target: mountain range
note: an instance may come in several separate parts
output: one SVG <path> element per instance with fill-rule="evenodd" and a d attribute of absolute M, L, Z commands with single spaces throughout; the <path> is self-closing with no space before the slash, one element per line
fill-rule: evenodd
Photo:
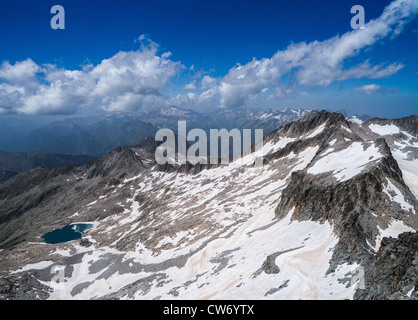
<path fill-rule="evenodd" d="M 0 152 L 0 181 L 6 180 L 13 176 L 36 167 L 51 169 L 65 164 L 84 165 L 95 159 L 94 157 L 82 155 L 77 156 L 58 154 L 49 154 L 41 152 L 26 153 L 8 152 Z"/>
<path fill-rule="evenodd" d="M 302 115 L 291 111 L 297 119 L 270 131 L 264 137 L 263 148 L 227 165 L 157 165 L 154 156 L 158 146 L 153 138 L 146 138 L 129 146 L 119 147 L 84 166 L 61 166 L 53 169 L 37 168 L 21 173 L 0 184 L 0 298 L 5 299 L 338 299 L 417 299 L 418 237 L 417 197 L 418 155 L 417 115 L 394 120 L 347 118 L 342 114 L 316 110 Z M 53 244 L 45 244 L 42 235 L 74 223 L 90 223 L 93 227 L 84 233 L 82 239 Z M 152 115 L 143 121 L 156 126 L 161 120 Z M 255 160 L 263 155 L 263 168 L 254 168 Z M 243 121 L 264 121 L 263 114 L 253 114 L 253 119 Z M 62 270 L 62 279 L 56 283 L 56 268 Z M 227 112 L 220 118 L 228 121 Z"/>
<path fill-rule="evenodd" d="M 210 129 L 257 128 L 263 129 L 267 133 L 284 124 L 297 119 L 311 110 L 294 110 L 287 108 L 280 110 L 223 110 L 211 115 L 204 114 L 188 109 L 184 109 L 173 106 L 144 111 L 136 114 L 116 113 L 84 118 L 70 118 L 60 121 L 56 121 L 43 125 L 32 123 L 28 120 L 22 124 L 16 121 L 2 122 L 2 141 L 0 141 L 0 148 L 10 152 L 0 151 L 0 181 L 4 181 L 17 174 L 36 167 L 52 169 L 57 166 L 65 164 L 82 165 L 109 152 L 115 148 L 130 145 L 148 136 L 154 136 L 159 129 L 167 128 L 177 132 L 178 120 L 185 120 L 189 129 L 199 128 L 205 130 L 209 134 Z"/>
<path fill-rule="evenodd" d="M 244 129 L 263 129 L 266 134 L 275 129 L 308 113 L 311 110 L 294 110 L 287 108 L 280 110 L 218 110 L 210 115 L 197 112 L 190 109 L 184 109 L 172 106 L 143 111 L 139 113 L 114 113 L 82 118 L 70 118 L 50 123 L 31 130 L 24 135 L 17 135 L 15 130 L 8 129 L 11 135 L 18 137 L 11 142 L 11 138 L 7 138 L 7 131 L 3 135 L 4 142 L 0 147 L 2 151 L 17 152 L 40 152 L 57 154 L 80 155 L 88 155 L 94 157 L 102 156 L 115 148 L 130 145 L 148 136 L 154 136 L 159 129 L 167 128 L 176 132 L 178 120 L 185 120 L 189 129 L 199 128 L 207 132 L 211 129 L 233 128 Z"/>

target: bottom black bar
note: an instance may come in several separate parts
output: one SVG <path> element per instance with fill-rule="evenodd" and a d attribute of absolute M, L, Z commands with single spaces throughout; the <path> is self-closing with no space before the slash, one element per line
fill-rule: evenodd
<path fill-rule="evenodd" d="M 226 318 L 253 319 L 257 318 L 268 319 L 273 317 L 279 319 L 290 315 L 299 317 L 305 314 L 310 317 L 314 315 L 323 318 L 329 318 L 335 320 L 335 309 L 348 314 L 361 311 L 363 317 L 369 310 L 375 319 L 379 314 L 384 315 L 394 307 L 401 308 L 404 315 L 409 308 L 416 307 L 416 302 L 408 301 L 292 301 L 236 300 L 211 300 L 207 301 L 195 300 L 180 300 L 125 301 L 115 300 L 107 301 L 102 300 L 90 301 L 68 301 L 0 301 L 0 308 L 5 315 L 9 308 L 12 311 L 27 309 L 33 316 L 37 313 L 45 315 L 45 310 L 52 310 L 55 315 L 60 312 L 69 312 L 79 310 L 84 317 L 93 316 L 97 317 L 98 313 L 121 312 L 121 316 L 132 314 L 137 318 L 176 319 L 211 319 Z M 61 309 L 60 305 L 66 307 Z"/>

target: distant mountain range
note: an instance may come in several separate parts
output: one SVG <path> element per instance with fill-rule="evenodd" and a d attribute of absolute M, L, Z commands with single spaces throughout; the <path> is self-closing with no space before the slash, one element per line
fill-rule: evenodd
<path fill-rule="evenodd" d="M 71 118 L 51 123 L 37 128 L 23 136 L 10 129 L 10 134 L 16 135 L 15 139 L 9 143 L 10 137 L 0 144 L 2 151 L 25 152 L 33 152 L 37 151 L 56 154 L 85 155 L 96 157 L 101 156 L 120 146 L 130 145 L 148 136 L 154 137 L 158 129 L 167 128 L 177 132 L 177 121 L 186 120 L 188 129 L 199 128 L 209 132 L 210 129 L 234 128 L 243 129 L 263 129 L 266 134 L 288 122 L 296 120 L 311 110 L 294 110 L 287 108 L 280 110 L 249 110 L 245 109 L 229 110 L 217 110 L 210 115 L 200 113 L 192 110 L 175 107 L 165 107 L 144 111 L 136 114 L 116 113 L 84 118 Z M 8 135 L 5 130 L 4 136 Z"/>
<path fill-rule="evenodd" d="M 0 152 L 0 182 L 8 179 L 13 176 L 30 169 L 38 167 L 42 168 L 51 169 L 65 164 L 80 165 L 84 165 L 95 159 L 94 157 L 83 155 L 77 155 L 49 154 L 41 152 L 26 153 L 6 152 Z"/>
<path fill-rule="evenodd" d="M 151 124 L 142 121 L 135 117 L 121 114 L 113 114 L 108 115 L 84 118 L 73 118 L 51 123 L 35 130 L 30 134 L 16 143 L 15 149 L 17 148 L 22 152 L 30 152 L 39 151 L 58 154 L 83 155 L 87 155 L 95 157 L 100 156 L 119 146 L 130 145 L 143 138 L 154 135 L 158 129 Z"/>

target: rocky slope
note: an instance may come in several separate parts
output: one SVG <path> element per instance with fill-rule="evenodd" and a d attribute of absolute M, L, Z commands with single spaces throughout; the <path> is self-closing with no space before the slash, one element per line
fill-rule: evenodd
<path fill-rule="evenodd" d="M 364 139 L 375 139 L 380 137 L 384 138 L 390 147 L 393 156 L 396 160 L 403 173 L 403 178 L 417 198 L 418 196 L 418 128 L 418 116 L 414 115 L 405 118 L 389 120 L 387 119 L 372 119 L 360 126 L 353 124 L 352 127 L 355 132 Z"/>
<path fill-rule="evenodd" d="M 416 188 L 404 178 L 405 172 L 393 155 L 397 151 L 406 154 L 411 149 L 394 150 L 395 143 L 387 140 L 385 135 L 368 133 L 371 122 L 361 125 L 349 122 L 340 114 L 315 111 L 266 135 L 263 149 L 228 165 L 194 166 L 156 166 L 154 158 L 156 142 L 149 138 L 131 147 L 119 148 L 83 167 L 61 167 L 53 170 L 35 169 L 12 178 L 0 185 L 0 283 L 2 287 L 0 298 L 61 299 L 211 299 L 416 299 L 416 232 L 418 228 Z M 74 222 L 94 222 L 94 226 L 79 240 L 56 244 L 44 244 L 41 235 Z M 413 124 L 405 128 L 398 125 L 404 139 L 413 144 L 416 138 Z M 254 168 L 254 160 L 263 154 L 264 168 Z"/>
<path fill-rule="evenodd" d="M 93 157 L 80 155 L 76 156 L 57 154 L 48 154 L 40 152 L 27 153 L 0 152 L 0 181 L 6 180 L 13 176 L 36 167 L 51 169 L 66 164 L 73 164 L 84 165 L 95 159 Z"/>

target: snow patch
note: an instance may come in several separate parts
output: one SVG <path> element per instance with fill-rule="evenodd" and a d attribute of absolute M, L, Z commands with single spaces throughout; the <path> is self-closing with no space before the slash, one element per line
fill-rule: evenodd
<path fill-rule="evenodd" d="M 413 206 L 406 202 L 406 201 L 403 195 L 399 189 L 387 178 L 386 177 L 387 185 L 382 192 L 384 192 L 388 195 L 392 202 L 397 202 L 402 208 L 403 209 L 407 211 L 412 210 L 414 213 L 414 209 Z"/>
<path fill-rule="evenodd" d="M 363 168 L 370 162 L 379 160 L 382 156 L 378 148 L 374 145 L 368 145 L 364 151 L 365 144 L 358 142 L 353 142 L 349 147 L 340 151 L 328 154 L 317 161 L 312 167 L 308 169 L 308 173 L 316 175 L 319 174 L 332 171 L 335 178 L 340 181 L 344 181 L 348 180 L 362 172 Z"/>
<path fill-rule="evenodd" d="M 31 264 L 29 264 L 20 269 L 10 272 L 12 274 L 20 273 L 21 272 L 25 272 L 31 270 L 41 270 L 47 268 L 53 264 L 55 263 L 53 261 L 45 260 L 47 261 L 42 261 L 37 263 Z"/>
<path fill-rule="evenodd" d="M 404 224 L 404 222 L 399 220 L 393 220 L 390 224 L 387 229 L 382 229 L 378 226 L 379 231 L 379 235 L 376 240 L 375 249 L 376 253 L 378 251 L 381 245 L 381 242 L 384 237 L 387 237 L 398 238 L 399 234 L 401 234 L 405 232 L 417 232 L 414 229 Z"/>
<path fill-rule="evenodd" d="M 323 132 L 325 128 L 327 123 L 323 123 L 323 124 L 317 127 L 313 132 L 308 135 L 302 138 L 307 139 L 312 138 L 318 135 Z"/>
<path fill-rule="evenodd" d="M 365 122 L 363 121 L 359 118 L 356 116 L 352 116 L 354 117 L 349 118 L 348 121 L 353 123 L 356 124 L 361 125 Z"/>
<path fill-rule="evenodd" d="M 398 164 L 402 172 L 404 180 L 407 185 L 415 196 L 417 199 L 418 197 L 418 159 L 411 160 L 406 160 L 404 157 L 404 153 L 397 151 L 391 152 L 398 163 Z"/>
<path fill-rule="evenodd" d="M 369 127 L 371 131 L 382 136 L 388 135 L 399 134 L 400 132 L 399 126 L 398 128 L 397 126 L 390 124 L 391 125 L 386 125 L 371 124 Z"/>
<path fill-rule="evenodd" d="M 337 139 L 335 139 L 330 142 L 329 143 L 330 146 L 332 146 L 336 143 Z"/>

